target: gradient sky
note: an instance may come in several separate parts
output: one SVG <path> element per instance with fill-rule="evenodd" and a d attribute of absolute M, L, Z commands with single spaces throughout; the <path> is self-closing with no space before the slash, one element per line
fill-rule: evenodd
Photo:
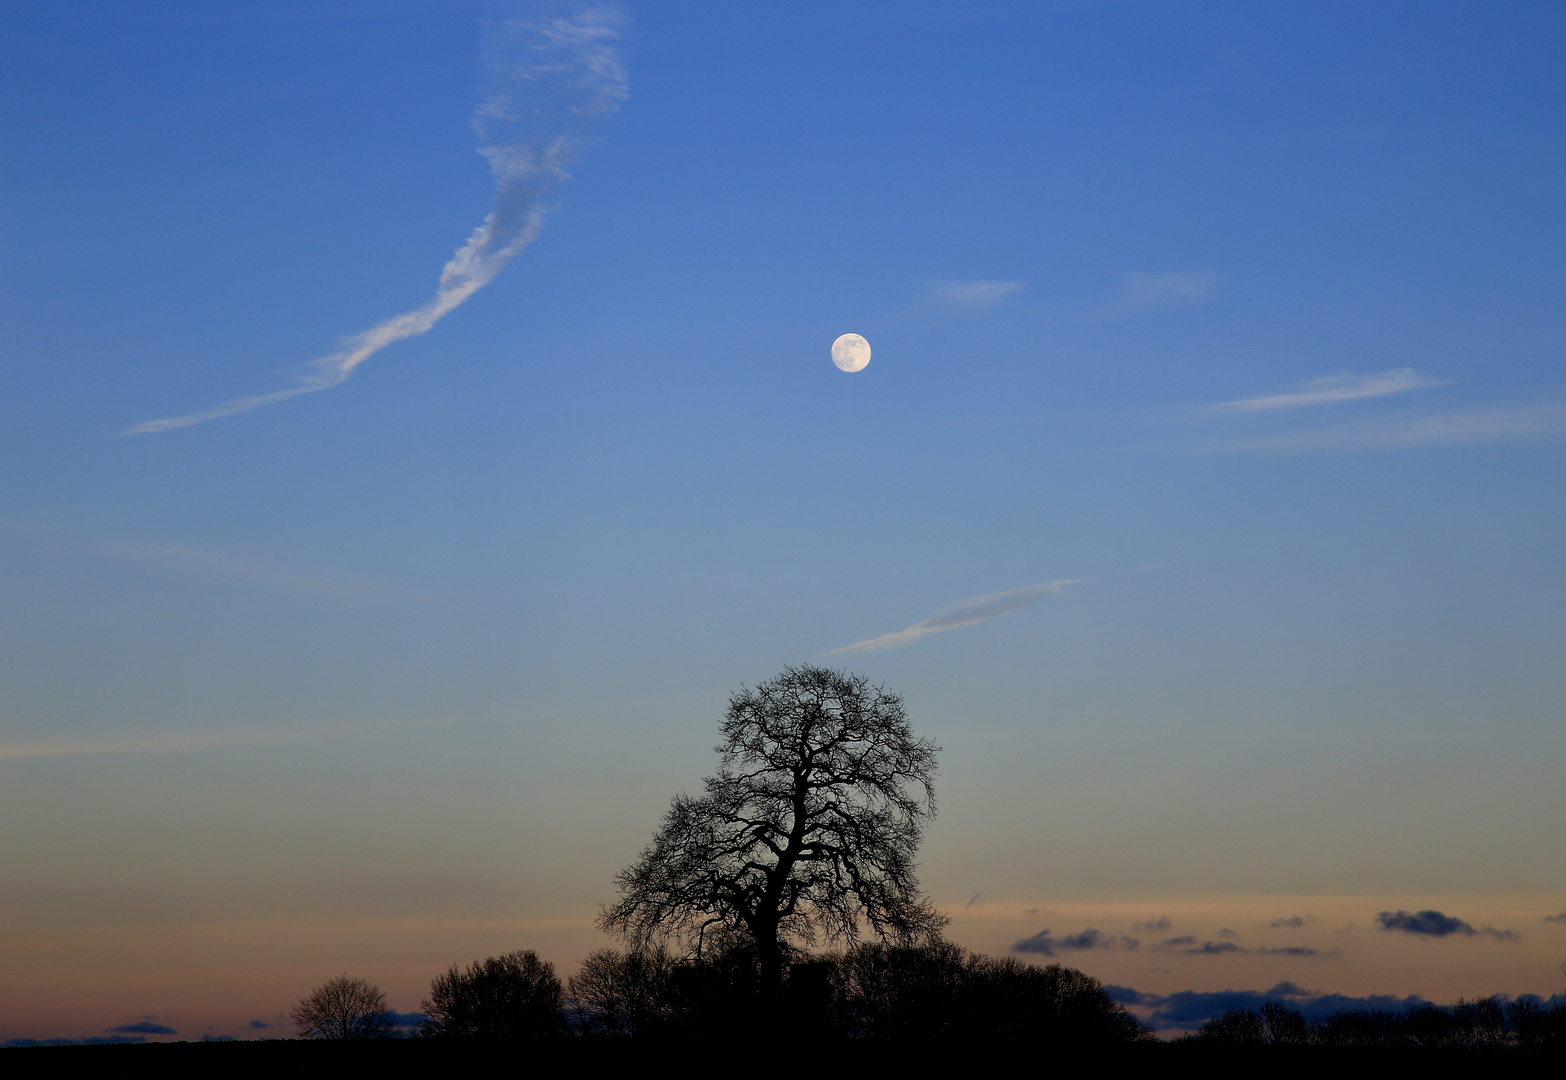
<path fill-rule="evenodd" d="M 1131 947 L 1056 950 L 1068 963 L 1146 994 L 1296 986 L 1359 995 L 1550 993 L 1566 988 L 1565 814 L 1566 466 L 1566 9 L 1552 3 L 627 3 L 614 45 L 629 90 L 543 199 L 540 237 L 426 334 L 389 345 L 338 386 L 190 427 L 123 436 L 133 426 L 287 388 L 355 335 L 432 300 L 441 269 L 491 211 L 496 185 L 470 120 L 510 61 L 503 20 L 534 8 L 448 2 L 14 3 L 0 19 L 0 1039 L 95 1036 L 140 1021 L 181 1035 L 264 1033 L 307 988 L 345 969 L 377 980 L 405 1010 L 449 962 L 531 946 L 563 967 L 604 942 L 590 921 L 676 791 L 698 787 L 728 693 L 804 661 L 846 665 L 904 694 L 916 727 L 945 748 L 922 879 L 963 943 L 996 952 L 1043 931 L 1056 942 L 1090 927 Z M 1433 938 L 1376 928 L 1377 912 L 1443 910 L 1471 928 Z M 839 373 L 828 348 L 845 331 L 872 342 L 868 369 Z"/>

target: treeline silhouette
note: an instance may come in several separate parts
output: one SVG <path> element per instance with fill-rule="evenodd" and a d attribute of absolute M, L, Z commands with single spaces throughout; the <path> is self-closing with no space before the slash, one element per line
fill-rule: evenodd
<path fill-rule="evenodd" d="M 781 1023 L 819 1039 L 932 1040 L 1048 1040 L 1052 1045 L 1107 1046 L 1151 1040 L 1151 1028 L 1111 999 L 1098 979 L 1060 965 L 1038 967 L 1015 959 L 987 957 L 942 940 L 912 947 L 869 942 L 828 956 L 789 951 L 781 996 L 768 992 L 762 957 L 753 945 L 737 936 L 697 957 L 676 958 L 661 948 L 632 951 L 602 949 L 587 957 L 576 974 L 563 984 L 552 965 L 530 950 L 480 960 L 437 977 L 422 1005 L 423 1019 L 410 1035 L 436 1040 L 508 1040 L 547 1037 L 681 1040 L 730 1039 L 763 1023 Z M 359 999 L 377 1005 L 380 1015 L 299 1026 L 306 1038 L 371 1038 L 394 1033 L 383 999 L 369 984 L 341 977 L 325 984 L 295 1006 L 295 1017 L 313 1016 L 312 1001 L 325 993 L 340 1003 L 345 982 L 361 984 Z"/>
<path fill-rule="evenodd" d="M 1409 1048 L 1491 1050 L 1512 1047 L 1527 1051 L 1566 1051 L 1566 1002 L 1543 1003 L 1529 1000 L 1510 1001 L 1488 998 L 1458 1001 L 1449 1007 L 1423 1003 L 1403 1011 L 1342 1009 L 1316 1020 L 1307 1020 L 1301 1012 L 1280 1002 L 1267 1003 L 1258 1010 L 1232 1009 L 1205 1022 L 1192 1040 L 1222 1046 L 1272 1047 Z"/>

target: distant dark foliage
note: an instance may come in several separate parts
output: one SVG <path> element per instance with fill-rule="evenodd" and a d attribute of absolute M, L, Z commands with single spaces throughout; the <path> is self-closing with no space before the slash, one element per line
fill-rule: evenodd
<path fill-rule="evenodd" d="M 563 987 L 551 963 L 541 959 L 530 949 L 472 962 L 465 971 L 454 964 L 447 973 L 433 980 L 429 997 L 422 1002 L 421 1036 L 502 1040 L 557 1034 L 563 1030 Z"/>
<path fill-rule="evenodd" d="M 1507 1003 L 1497 998 L 1461 1000 L 1447 1008 L 1423 1002 L 1403 1011 L 1360 1009 L 1342 1009 L 1310 1022 L 1297 1010 L 1279 1002 L 1268 1002 L 1259 1009 L 1231 1009 L 1205 1022 L 1195 1038 L 1206 1043 L 1241 1046 L 1316 1046 L 1351 1048 L 1495 1049 L 1513 1046 L 1526 1051 L 1566 1051 L 1566 1002 L 1543 1003 L 1528 997 Z"/>

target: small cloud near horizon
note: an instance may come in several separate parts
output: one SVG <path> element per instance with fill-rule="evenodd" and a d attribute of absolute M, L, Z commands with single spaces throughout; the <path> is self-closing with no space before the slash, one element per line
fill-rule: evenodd
<path fill-rule="evenodd" d="M 1415 936 L 1430 938 L 1487 936 L 1502 941 L 1520 940 L 1520 935 L 1515 931 L 1486 927 L 1476 928 L 1462 919 L 1431 909 L 1412 912 L 1401 909 L 1395 912 L 1381 911 L 1374 917 L 1377 925 L 1382 931 L 1403 933 Z"/>
<path fill-rule="evenodd" d="M 1303 916 L 1280 917 L 1268 924 L 1268 928 L 1273 929 L 1283 928 L 1300 929 L 1309 922 L 1316 922 L 1315 917 L 1307 915 Z"/>
<path fill-rule="evenodd" d="M 1436 378 L 1422 374 L 1410 366 L 1372 374 L 1359 375 L 1345 372 L 1316 378 L 1299 384 L 1291 390 L 1221 403 L 1215 406 L 1219 411 L 1242 413 L 1291 409 L 1361 400 L 1450 384 L 1451 380 Z"/>
<path fill-rule="evenodd" d="M 1056 938 L 1051 936 L 1048 928 L 1015 943 L 1011 947 L 1014 952 L 1054 956 L 1059 952 L 1120 948 L 1130 951 L 1136 950 L 1140 944 L 1137 939 L 1124 936 L 1107 935 L 1094 928 L 1087 928 L 1078 933 Z"/>
<path fill-rule="evenodd" d="M 169 1035 L 178 1034 L 177 1030 L 153 1020 L 145 1019 L 106 1029 L 106 1032 L 112 1034 Z"/>
<path fill-rule="evenodd" d="M 1553 923 L 1566 923 L 1566 911 L 1559 914 L 1545 916 L 1543 921 Z"/>
<path fill-rule="evenodd" d="M 877 651 L 904 646 L 931 635 L 971 625 L 1030 606 L 1045 597 L 1059 594 L 1069 585 L 1079 583 L 1079 579 L 1062 579 L 1001 592 L 981 595 L 961 600 L 936 613 L 932 618 L 897 631 L 830 650 L 822 655 Z"/>
<path fill-rule="evenodd" d="M 926 295 L 926 301 L 942 307 L 977 312 L 987 311 L 996 307 L 1022 288 L 1024 283 L 1020 281 L 944 281 L 935 283 Z"/>
<path fill-rule="evenodd" d="M 1286 946 L 1274 948 L 1262 948 L 1257 951 L 1265 955 L 1276 955 L 1305 957 L 1326 956 L 1334 956 L 1338 955 L 1337 949 L 1329 952 L 1323 952 L 1312 947 L 1302 946 Z"/>
<path fill-rule="evenodd" d="M 1169 930 L 1173 924 L 1169 917 L 1162 916 L 1156 919 L 1134 922 L 1132 926 L 1133 930 L 1144 932 L 1161 932 Z"/>
<path fill-rule="evenodd" d="M 1228 941 L 1216 942 L 1208 940 L 1199 946 L 1182 949 L 1182 955 L 1220 955 L 1234 953 L 1247 953 L 1251 951 Z"/>

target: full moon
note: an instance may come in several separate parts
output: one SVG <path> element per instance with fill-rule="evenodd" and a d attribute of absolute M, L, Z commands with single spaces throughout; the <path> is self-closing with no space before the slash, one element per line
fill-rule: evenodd
<path fill-rule="evenodd" d="M 834 363 L 841 371 L 853 373 L 863 370 L 871 360 L 871 349 L 867 340 L 861 335 L 854 333 L 847 333 L 837 338 L 831 348 L 831 355 Z"/>

